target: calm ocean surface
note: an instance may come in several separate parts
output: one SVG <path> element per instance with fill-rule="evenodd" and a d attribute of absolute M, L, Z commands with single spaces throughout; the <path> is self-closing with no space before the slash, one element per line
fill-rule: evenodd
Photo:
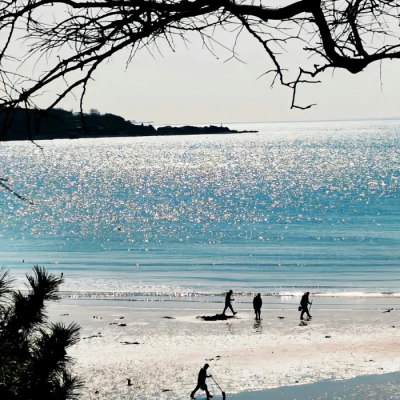
<path fill-rule="evenodd" d="M 361 376 L 352 379 L 332 381 L 328 380 L 310 384 L 291 386 L 285 386 L 260 392 L 251 392 L 228 396 L 235 400 L 256 400 L 260 399 L 267 400 L 342 400 L 346 399 L 357 400 L 400 400 L 400 377 L 398 373 L 392 373 L 390 374 Z"/>
<path fill-rule="evenodd" d="M 400 121 L 353 121 L 344 122 L 284 123 L 231 125 L 237 129 L 258 129 L 258 134 L 53 141 L 41 142 L 43 151 L 29 143 L 1 143 L 0 148 L 0 177 L 11 178 L 7 184 L 34 202 L 31 206 L 0 188 L 0 265 L 10 269 L 19 278 L 35 264 L 43 265 L 55 272 L 63 272 L 67 279 L 63 289 L 144 292 L 218 292 L 232 287 L 235 291 L 271 293 L 299 293 L 306 288 L 315 293 L 400 293 Z"/>

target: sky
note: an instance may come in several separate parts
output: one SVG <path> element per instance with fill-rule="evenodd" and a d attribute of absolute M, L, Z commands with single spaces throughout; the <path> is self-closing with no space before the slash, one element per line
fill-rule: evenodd
<path fill-rule="evenodd" d="M 319 77 L 323 83 L 299 87 L 298 104 L 303 105 L 318 103 L 311 110 L 290 110 L 292 91 L 277 84 L 271 89 L 271 76 L 256 79 L 271 67 L 271 62 L 265 51 L 257 41 L 248 35 L 242 35 L 237 50 L 242 61 L 232 60 L 224 63 L 230 54 L 222 49 L 216 51 L 218 58 L 202 47 L 200 41 L 191 36 L 192 43 L 187 48 L 179 43 L 174 53 L 166 46 L 161 45 L 162 56 L 154 51 L 152 56 L 145 50 L 140 51 L 126 70 L 127 52 L 121 52 L 98 69 L 89 85 L 84 104 L 85 111 L 95 108 L 102 112 L 114 113 L 130 120 L 167 124 L 249 122 L 381 118 L 400 117 L 399 104 L 400 81 L 399 77 L 400 61 L 387 61 L 370 66 L 362 73 L 355 75 L 339 70 L 326 72 Z M 308 55 L 302 49 L 305 44 L 299 43 L 288 49 L 283 67 L 290 68 L 295 76 L 298 72 L 298 66 L 305 62 Z M 78 111 L 79 103 L 72 95 L 60 104 L 65 109 Z M 50 91 L 43 94 L 39 102 L 45 103 L 58 89 L 53 87 Z M 228 44 L 235 36 L 220 36 L 215 37 Z"/>

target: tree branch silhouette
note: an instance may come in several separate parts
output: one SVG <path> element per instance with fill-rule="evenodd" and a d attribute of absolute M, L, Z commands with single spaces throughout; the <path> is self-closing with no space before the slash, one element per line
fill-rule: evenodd
<path fill-rule="evenodd" d="M 6 184 L 3 182 L 7 182 L 9 180 L 5 178 L 0 178 L 0 187 L 8 191 L 12 194 L 19 199 L 28 203 L 32 205 L 34 204 L 34 202 L 25 197 L 21 195 Z"/>
<path fill-rule="evenodd" d="M 98 0 L 86 1 L 60 0 L 6 0 L 0 6 L 0 33 L 4 38 L 0 50 L 0 110 L 7 113 L 16 108 L 41 109 L 45 111 L 57 106 L 67 95 L 81 89 L 80 105 L 81 109 L 88 83 L 98 67 L 124 48 L 130 50 L 128 64 L 139 50 L 159 51 L 159 43 L 164 42 L 174 51 L 177 38 L 186 44 L 188 32 L 197 32 L 206 48 L 216 55 L 215 45 L 225 46 L 217 41 L 216 30 L 221 29 L 240 36 L 246 32 L 259 42 L 275 66 L 265 74 L 273 73 L 272 85 L 278 82 L 292 90 L 291 108 L 308 109 L 314 104 L 300 106 L 296 100 L 299 84 L 318 84 L 317 76 L 330 68 L 346 70 L 356 75 L 372 63 L 383 60 L 400 58 L 398 0 L 300 0 L 278 7 L 271 7 L 272 0 Z M 290 44 L 316 60 L 312 68 L 300 67 L 298 74 L 282 59 L 281 48 Z M 33 58 L 37 61 L 47 58 L 49 69 L 38 74 L 30 76 L 18 72 L 21 66 Z M 65 88 L 55 95 L 46 107 L 39 108 L 35 98 L 57 81 L 63 82 Z M 22 58 L 16 58 L 12 50 L 22 38 L 25 44 L 25 52 Z M 236 42 L 230 50 L 233 58 L 239 59 L 235 51 Z"/>

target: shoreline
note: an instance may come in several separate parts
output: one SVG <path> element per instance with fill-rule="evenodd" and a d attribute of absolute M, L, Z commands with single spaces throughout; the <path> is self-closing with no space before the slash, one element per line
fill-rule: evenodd
<path fill-rule="evenodd" d="M 63 298 L 90 298 L 94 297 L 99 299 L 104 298 L 127 298 L 131 297 L 133 302 L 135 297 L 159 297 L 196 299 L 212 297 L 224 297 L 227 291 L 219 292 L 182 292 L 184 293 L 176 292 L 144 292 L 140 291 L 134 292 L 108 290 L 106 291 L 101 291 L 95 289 L 91 290 L 79 290 L 61 291 L 60 293 Z M 317 293 L 310 291 L 311 296 L 317 298 L 343 298 L 347 299 L 368 298 L 400 298 L 400 293 L 395 292 L 391 293 L 387 292 L 345 292 Z M 283 293 L 264 293 L 260 292 L 263 297 L 272 298 L 297 298 L 302 296 L 305 292 Z M 254 296 L 259 292 L 255 291 L 256 292 L 233 292 L 234 296 L 242 298 L 249 298 Z"/>
<path fill-rule="evenodd" d="M 224 299 L 222 296 L 201 298 L 163 297 L 157 296 L 138 296 L 135 298 L 113 297 L 62 297 L 61 302 L 66 305 L 82 307 L 98 307 L 121 308 L 136 310 L 151 310 L 182 311 L 198 311 L 202 310 L 217 313 L 221 312 L 224 306 Z M 400 302 L 395 298 L 384 297 L 362 298 L 336 298 L 332 297 L 316 298 L 311 296 L 310 299 L 313 301 L 312 310 L 329 312 L 334 311 L 367 311 L 371 310 L 383 312 L 391 307 L 394 311 L 400 311 Z M 262 311 L 272 311 L 283 310 L 291 312 L 296 312 L 299 305 L 300 298 L 274 297 L 264 297 Z M 231 302 L 234 308 L 242 312 L 253 313 L 253 296 L 240 297 L 236 296 L 235 301 Z"/>
<path fill-rule="evenodd" d="M 78 114 L 62 109 L 52 109 L 48 110 L 45 118 L 34 109 L 17 108 L 13 112 L 13 116 L 9 125 L 4 131 L 2 137 L 2 142 L 37 141 L 67 139 L 71 140 L 82 139 L 116 138 L 137 137 L 170 136 L 210 135 L 252 133 L 259 133 L 255 130 L 235 130 L 225 126 L 210 125 L 202 126 L 187 125 L 181 126 L 156 126 L 149 124 L 138 124 L 111 113 L 84 113 Z M 4 120 L 4 115 L 0 115 L 0 122 Z M 80 118 L 84 119 L 84 124 Z"/>
<path fill-rule="evenodd" d="M 65 299 L 96 299 L 100 300 L 107 299 L 123 299 L 126 301 L 145 301 L 145 299 L 154 297 L 156 301 L 166 301 L 176 299 L 180 299 L 190 301 L 207 302 L 211 299 L 223 299 L 227 292 L 173 292 L 145 292 L 141 291 L 133 292 L 122 291 L 94 290 L 68 290 L 60 292 L 61 297 Z M 310 295 L 314 298 L 323 299 L 346 299 L 350 300 L 361 299 L 395 299 L 400 298 L 400 293 L 376 292 L 341 292 L 317 293 L 310 291 Z M 272 299 L 299 299 L 305 292 L 281 293 L 264 293 L 260 292 L 263 298 Z M 243 301 L 247 299 L 252 301 L 253 297 L 258 293 L 258 291 L 245 293 L 241 292 L 233 292 L 233 295 Z"/>

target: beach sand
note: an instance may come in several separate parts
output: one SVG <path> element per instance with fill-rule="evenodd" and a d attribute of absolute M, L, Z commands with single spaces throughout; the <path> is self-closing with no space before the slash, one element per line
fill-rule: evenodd
<path fill-rule="evenodd" d="M 138 301 L 64 300 L 57 304 L 49 306 L 50 321 L 77 322 L 82 328 L 80 342 L 69 351 L 69 355 L 75 358 L 74 372 L 84 378 L 85 386 L 82 391 L 82 399 L 186 399 L 195 386 L 199 368 L 208 362 L 210 366 L 210 372 L 227 394 L 259 390 L 286 385 L 302 384 L 327 379 L 343 379 L 362 375 L 388 373 L 398 371 L 400 367 L 400 311 L 396 310 L 397 299 L 348 299 L 339 301 L 335 299 L 317 299 L 311 311 L 314 319 L 306 326 L 299 326 L 299 314 L 296 310 L 298 299 L 264 299 L 261 323 L 256 323 L 251 307 L 251 299 L 242 299 L 234 305 L 239 312 L 236 318 L 227 321 L 205 322 L 195 318 L 202 315 L 213 315 L 222 309 L 222 303 L 190 301 Z M 210 379 L 210 386 L 215 395 L 220 393 Z M 394 306 L 394 311 L 385 314 L 381 311 Z M 127 386 L 127 378 L 131 379 L 133 386 Z M 124 344 L 123 342 L 137 342 L 140 344 Z M 127 326 L 117 326 L 120 322 Z"/>

